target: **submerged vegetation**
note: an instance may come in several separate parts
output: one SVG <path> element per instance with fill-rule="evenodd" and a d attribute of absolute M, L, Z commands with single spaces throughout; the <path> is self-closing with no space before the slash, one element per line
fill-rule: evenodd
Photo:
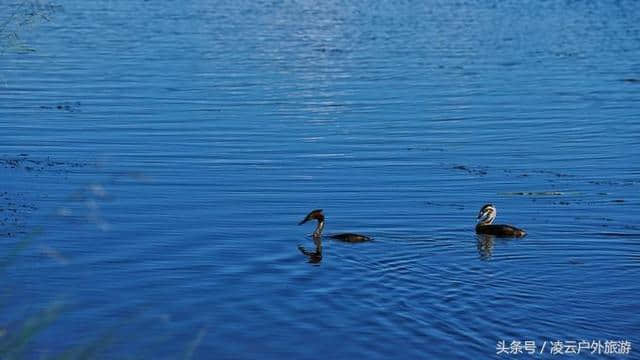
<path fill-rule="evenodd" d="M 11 289 L 7 287 L 7 281 L 2 282 L 6 285 L 0 288 L 0 296 L 3 300 L 0 306 L 0 359 L 6 360 L 30 358 L 39 351 L 33 347 L 33 343 L 40 334 L 50 328 L 69 309 L 66 303 L 59 301 L 55 301 L 48 304 L 28 304 L 39 310 L 32 311 L 21 319 L 13 320 L 7 324 L 2 322 L 12 316 L 5 316 L 7 298 L 11 298 Z M 8 245 L 5 252 L 0 255 L 0 279 L 6 277 L 11 268 L 21 260 L 21 256 L 37 242 L 37 238 L 42 234 L 42 228 L 36 227 L 31 230 L 16 234 L 18 239 L 12 245 Z M 40 355 L 41 359 L 95 359 L 99 351 L 110 341 L 111 335 L 105 335 L 98 339 L 83 345 L 74 347 L 59 353 L 54 353 L 50 356 Z M 4 207 L 0 203 L 0 211 Z M 12 222 L 9 227 L 16 225 Z"/>
<path fill-rule="evenodd" d="M 15 289 L 11 288 L 9 278 L 14 270 L 21 266 L 29 266 L 29 262 L 34 260 L 33 253 L 39 253 L 42 259 L 64 266 L 73 265 L 73 258 L 49 244 L 47 239 L 52 233 L 47 229 L 28 221 L 40 207 L 39 203 L 31 201 L 10 190 L 0 192 L 0 239 L 4 249 L 0 254 L 0 306 L 0 360 L 37 358 L 42 359 L 98 359 L 112 353 L 130 326 L 139 326 L 137 318 L 123 319 L 115 325 L 97 324 L 96 333 L 76 344 L 54 346 L 42 345 L 41 339 L 45 339 L 55 330 L 55 336 L 62 339 L 66 336 L 58 330 L 65 318 L 85 309 L 75 307 L 73 298 L 69 299 L 66 293 L 55 294 L 52 301 L 41 301 L 19 298 Z M 50 210 L 40 215 L 53 219 L 58 223 L 67 224 L 77 230 L 106 232 L 110 230 L 110 224 L 101 214 L 100 210 L 103 205 L 115 199 L 111 192 L 111 185 L 124 181 L 147 182 L 146 178 L 141 173 L 117 173 L 105 180 L 84 185 L 64 197 Z M 80 169 L 86 167 L 97 169 L 89 163 L 57 159 L 32 157 L 26 153 L 16 156 L 0 156 L 0 171 L 12 172 L 22 180 L 29 181 L 27 176 L 51 174 L 78 174 Z M 183 351 L 176 354 L 175 358 L 191 359 L 208 331 L 203 328 L 183 345 Z M 25 300 L 29 308 L 22 316 L 13 314 L 14 304 Z"/>
<path fill-rule="evenodd" d="M 67 302 L 58 300 L 41 302 L 26 300 L 29 310 L 23 315 L 15 316 L 10 313 L 14 301 L 22 301 L 14 295 L 9 281 L 5 281 L 15 267 L 24 265 L 20 262 L 30 262 L 32 258 L 29 253 L 33 250 L 62 265 L 67 265 L 59 251 L 44 243 L 43 236 L 46 230 L 39 226 L 32 224 L 28 226 L 27 221 L 39 207 L 10 188 L 0 194 L 0 238 L 3 242 L 4 251 L 0 255 L 0 279 L 4 285 L 0 289 L 0 360 L 32 358 L 36 352 L 41 359 L 85 359 L 96 358 L 102 350 L 111 340 L 111 333 L 99 336 L 98 339 L 66 349 L 51 351 L 37 348 L 37 339 L 43 333 L 56 326 L 57 320 L 72 310 Z M 55 174 L 68 173 L 87 164 L 56 160 L 50 158 L 42 159 L 30 157 L 25 153 L 18 156 L 0 157 L 0 171 L 13 172 L 18 176 L 25 175 L 50 173 Z M 91 202 L 97 206 L 97 200 L 104 197 L 105 190 L 99 185 L 93 184 L 67 198 L 64 205 L 50 215 L 61 220 L 68 218 L 65 212 L 60 213 L 60 209 L 66 209 L 71 203 L 85 204 Z M 85 222 L 101 229 L 99 225 L 103 222 L 94 212 L 86 211 Z"/>
<path fill-rule="evenodd" d="M 31 27 L 43 21 L 48 22 L 55 12 L 59 11 L 61 7 L 50 2 L 30 1 L 21 1 L 6 5 L 0 11 L 0 55 L 6 51 L 28 52 L 35 51 L 22 38 L 22 33 Z"/>
<path fill-rule="evenodd" d="M 59 7 L 50 3 L 43 3 L 39 1 L 20 1 L 14 3 L 4 4 L 0 10 L 0 56 L 8 51 L 21 52 L 30 52 L 35 51 L 22 38 L 22 33 L 42 21 L 50 21 L 52 15 Z M 23 319 L 14 321 L 10 324 L 0 323 L 0 359 L 19 359 L 27 357 L 30 352 L 29 345 L 36 336 L 51 325 L 60 316 L 64 308 L 63 304 L 57 302 L 45 306 L 34 314 L 29 315 Z M 5 251 L 0 257 L 0 279 L 6 275 L 8 270 L 19 258 L 22 253 L 32 244 L 34 239 L 41 233 L 41 229 L 34 229 L 29 232 L 22 232 L 18 234 L 10 232 L 3 235 L 8 236 L 19 235 L 20 239 L 11 246 L 5 247 Z M 0 204 L 0 210 L 6 210 L 9 214 L 13 209 L 13 215 L 17 217 L 14 204 L 10 202 L 9 204 Z M 0 289 L 0 296 L 5 300 L 10 290 L 5 286 Z M 15 218 L 11 218 L 9 224 L 5 221 L 0 222 L 1 227 L 17 225 Z M 4 191 L 3 201 L 10 200 Z M 4 310 L 4 302 L 0 306 L 0 312 Z M 7 219 L 6 215 L 3 219 Z"/>

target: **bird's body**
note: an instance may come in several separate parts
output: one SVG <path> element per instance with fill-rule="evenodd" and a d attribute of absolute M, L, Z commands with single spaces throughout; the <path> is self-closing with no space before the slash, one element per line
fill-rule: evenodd
<path fill-rule="evenodd" d="M 305 223 L 311 220 L 316 220 L 317 222 L 316 228 L 312 235 L 315 238 L 321 238 L 324 227 L 325 218 L 322 209 L 318 209 L 310 212 L 299 224 L 300 225 Z M 369 237 L 364 235 L 353 233 L 339 233 L 330 235 L 327 237 L 331 238 L 346 242 L 363 242 L 373 240 Z"/>
<path fill-rule="evenodd" d="M 516 227 L 510 225 L 496 224 L 491 224 L 485 225 L 478 224 L 476 227 L 476 233 L 489 235 L 509 237 L 522 237 L 526 235 L 525 231 Z"/>
<path fill-rule="evenodd" d="M 340 234 L 335 234 L 329 235 L 330 238 L 337 239 L 346 242 L 361 242 L 370 241 L 371 239 L 370 237 L 363 235 L 352 233 L 338 233 Z"/>
<path fill-rule="evenodd" d="M 506 237 L 522 237 L 526 236 L 526 231 L 511 225 L 497 224 L 493 224 L 497 214 L 497 209 L 491 204 L 486 204 L 481 209 L 478 215 L 478 222 L 475 228 L 476 233 L 490 235 Z"/>

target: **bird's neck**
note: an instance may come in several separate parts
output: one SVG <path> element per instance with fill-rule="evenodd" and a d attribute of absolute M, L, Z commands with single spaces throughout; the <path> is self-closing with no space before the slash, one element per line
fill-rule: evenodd
<path fill-rule="evenodd" d="M 324 228 L 324 219 L 318 219 L 318 220 L 316 228 L 313 233 L 313 237 L 316 238 L 320 238 L 322 234 L 322 232 Z"/>
<path fill-rule="evenodd" d="M 490 225 L 495 221 L 495 217 L 491 217 L 477 223 L 477 225 Z"/>

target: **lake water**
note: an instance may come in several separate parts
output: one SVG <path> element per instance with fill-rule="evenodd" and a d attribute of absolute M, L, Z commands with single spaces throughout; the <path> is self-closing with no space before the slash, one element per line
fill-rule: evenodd
<path fill-rule="evenodd" d="M 49 19 L 18 27 L 22 46 L 6 43 L 0 58 L 0 240 L 3 261 L 0 312 L 0 357 L 42 359 L 75 349 L 97 358 L 200 359 L 378 359 L 407 358 L 460 359 L 507 358 L 496 351 L 500 341 L 534 341 L 540 357 L 550 357 L 551 341 L 629 341 L 633 348 L 625 358 L 640 358 L 640 42 L 639 1 L 393 1 L 92 1 L 63 0 L 46 9 Z M 371 243 L 351 244 L 324 238 L 322 260 L 311 263 L 297 246 L 313 251 L 312 224 L 296 225 L 309 211 L 321 207 L 327 218 L 325 234 L 354 230 L 375 237 Z M 480 239 L 473 233 L 477 212 L 488 201 L 498 206 L 498 223 L 516 224 L 529 232 L 523 239 Z M 21 347 L 13 340 L 30 318 L 42 327 Z M 18 7 L 4 3 L 4 19 Z"/>

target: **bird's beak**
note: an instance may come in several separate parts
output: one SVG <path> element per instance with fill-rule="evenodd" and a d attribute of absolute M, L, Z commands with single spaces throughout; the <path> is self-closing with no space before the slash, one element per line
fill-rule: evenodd
<path fill-rule="evenodd" d="M 310 219 L 308 217 L 304 219 L 297 224 L 300 225 L 301 225 L 305 223 Z"/>

